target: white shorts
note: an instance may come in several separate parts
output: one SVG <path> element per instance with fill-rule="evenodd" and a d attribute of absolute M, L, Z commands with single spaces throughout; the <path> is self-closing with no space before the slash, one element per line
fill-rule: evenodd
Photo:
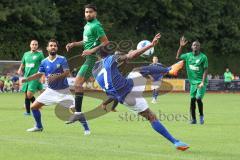
<path fill-rule="evenodd" d="M 69 88 L 64 89 L 60 90 L 55 90 L 48 88 L 36 99 L 36 101 L 45 105 L 49 105 L 58 104 L 66 108 L 70 108 L 74 107 L 75 103 L 74 97 L 72 95 L 69 89 Z"/>
<path fill-rule="evenodd" d="M 160 80 L 158 81 L 153 81 L 151 86 L 151 90 L 158 90 L 160 88 L 161 84 L 162 81 Z"/>
<path fill-rule="evenodd" d="M 130 93 L 128 93 L 124 100 L 124 102 L 123 104 L 125 105 L 131 110 L 138 113 L 145 111 L 148 107 L 147 101 L 145 99 L 142 95 L 145 89 L 145 87 L 147 80 L 138 72 L 130 72 L 127 78 L 132 79 L 133 79 L 134 85 Z"/>

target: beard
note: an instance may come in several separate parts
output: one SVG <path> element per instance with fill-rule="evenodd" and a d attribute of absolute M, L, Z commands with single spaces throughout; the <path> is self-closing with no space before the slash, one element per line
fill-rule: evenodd
<path fill-rule="evenodd" d="M 200 50 L 193 50 L 193 53 L 196 54 L 200 53 Z"/>
<path fill-rule="evenodd" d="M 95 18 L 91 18 L 87 19 L 86 17 L 86 21 L 88 22 L 92 22 Z"/>
<path fill-rule="evenodd" d="M 48 53 L 52 56 L 55 56 L 57 53 L 53 51 L 53 52 Z"/>

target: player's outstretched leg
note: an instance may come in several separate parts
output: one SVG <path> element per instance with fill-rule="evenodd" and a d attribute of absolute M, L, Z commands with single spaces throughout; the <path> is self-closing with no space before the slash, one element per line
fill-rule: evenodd
<path fill-rule="evenodd" d="M 183 68 L 184 65 L 184 61 L 180 61 L 174 64 L 170 67 L 171 69 L 169 72 L 170 75 L 177 76 L 179 71 Z"/>
<path fill-rule="evenodd" d="M 40 103 L 36 101 L 32 104 L 32 105 L 31 107 L 33 116 L 35 120 L 36 123 L 34 127 L 26 130 L 29 132 L 36 132 L 43 131 L 43 127 L 41 121 L 41 114 L 39 109 L 45 104 Z"/>
<path fill-rule="evenodd" d="M 151 124 L 153 129 L 160 134 L 170 141 L 172 143 L 173 143 L 176 148 L 176 149 L 184 151 L 188 149 L 189 147 L 188 145 L 174 138 L 161 123 L 157 118 L 155 114 L 154 114 L 149 108 L 144 111 L 140 113 L 139 114 L 147 119 L 148 119 Z"/>

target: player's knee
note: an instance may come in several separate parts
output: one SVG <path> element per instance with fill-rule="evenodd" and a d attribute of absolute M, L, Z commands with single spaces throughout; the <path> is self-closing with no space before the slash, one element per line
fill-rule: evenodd
<path fill-rule="evenodd" d="M 151 122 L 155 121 L 156 119 L 157 121 L 157 118 L 155 114 L 150 110 L 148 110 L 146 114 L 146 118 Z"/>
<path fill-rule="evenodd" d="M 32 109 L 30 110 L 34 110 L 39 109 L 36 105 L 32 104 L 30 108 Z"/>
<path fill-rule="evenodd" d="M 75 91 L 76 92 L 80 92 L 83 88 L 83 84 L 79 83 L 81 84 L 76 84 L 74 85 Z"/>
<path fill-rule="evenodd" d="M 31 93 L 27 93 L 26 96 L 29 100 L 30 99 L 33 97 L 33 94 Z"/>
<path fill-rule="evenodd" d="M 75 89 L 76 90 L 81 90 L 83 86 L 84 80 L 85 79 L 79 78 L 77 79 L 76 80 L 74 85 Z"/>
<path fill-rule="evenodd" d="M 196 102 L 196 98 L 191 98 L 191 103 L 195 103 Z"/>
<path fill-rule="evenodd" d="M 198 104 L 202 103 L 202 99 L 200 98 L 198 98 L 197 101 Z"/>
<path fill-rule="evenodd" d="M 150 122 L 154 122 L 153 121 L 157 120 L 157 118 L 155 114 L 151 113 L 149 120 Z"/>
<path fill-rule="evenodd" d="M 44 104 L 41 104 L 36 101 L 36 102 L 33 103 L 30 108 L 32 109 L 30 110 L 36 110 L 40 109 L 43 105 Z"/>

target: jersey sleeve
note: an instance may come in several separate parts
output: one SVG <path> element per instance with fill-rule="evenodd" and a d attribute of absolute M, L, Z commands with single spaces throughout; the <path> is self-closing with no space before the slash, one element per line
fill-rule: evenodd
<path fill-rule="evenodd" d="M 106 35 L 103 29 L 101 24 L 97 24 L 99 25 L 96 25 L 95 30 L 96 36 L 97 34 L 98 39 Z"/>
<path fill-rule="evenodd" d="M 208 68 L 208 60 L 207 56 L 204 56 L 204 58 L 203 65 L 204 69 Z"/>
<path fill-rule="evenodd" d="M 45 70 L 44 61 L 42 61 L 39 67 L 39 68 L 38 72 L 41 73 L 45 73 L 46 71 Z"/>
<path fill-rule="evenodd" d="M 64 58 L 62 62 L 62 67 L 64 71 L 67 70 L 69 70 L 69 68 L 66 58 Z"/>
<path fill-rule="evenodd" d="M 180 59 L 186 61 L 188 56 L 188 53 L 184 53 L 186 54 L 181 54 L 180 57 Z"/>

